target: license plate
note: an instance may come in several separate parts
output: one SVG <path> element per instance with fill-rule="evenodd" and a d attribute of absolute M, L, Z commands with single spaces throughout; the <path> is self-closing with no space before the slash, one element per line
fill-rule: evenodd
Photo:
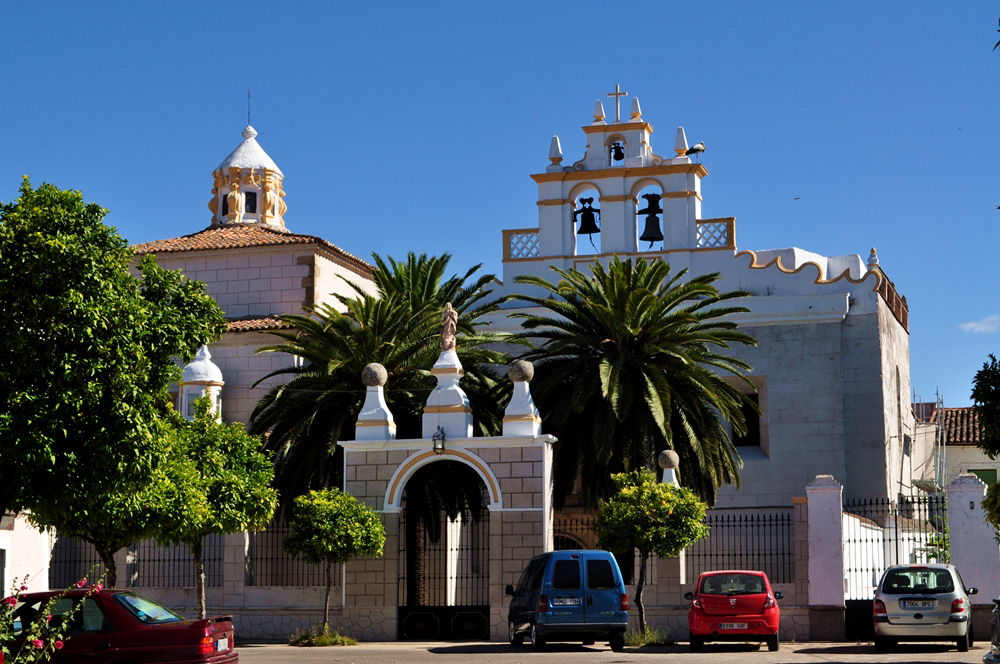
<path fill-rule="evenodd" d="M 554 597 L 552 601 L 552 606 L 580 606 L 580 597 Z"/>
<path fill-rule="evenodd" d="M 719 629 L 726 629 L 733 630 L 742 629 L 744 630 L 748 628 L 748 624 L 744 622 L 737 623 L 720 623 Z"/>
<path fill-rule="evenodd" d="M 932 608 L 936 605 L 934 600 L 902 600 L 900 603 L 902 608 L 907 609 L 925 609 Z"/>
<path fill-rule="evenodd" d="M 216 641 L 216 651 L 222 651 L 227 650 L 229 647 L 228 637 L 224 637 Z"/>

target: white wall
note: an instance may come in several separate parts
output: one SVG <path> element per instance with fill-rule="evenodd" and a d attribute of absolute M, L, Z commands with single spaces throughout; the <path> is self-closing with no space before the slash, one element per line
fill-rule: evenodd
<path fill-rule="evenodd" d="M 16 517 L 5 516 L 0 523 L 0 549 L 5 550 L 6 565 L 2 572 L 2 585 L 0 589 L 5 596 L 10 591 L 15 579 L 20 583 L 27 575 L 29 592 L 48 590 L 48 575 L 51 546 L 49 534 L 38 530 L 31 526 L 23 514 Z"/>

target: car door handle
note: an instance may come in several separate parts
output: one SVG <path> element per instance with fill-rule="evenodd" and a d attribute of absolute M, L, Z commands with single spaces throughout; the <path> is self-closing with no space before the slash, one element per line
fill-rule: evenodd
<path fill-rule="evenodd" d="M 588 606 L 592 606 L 593 604 L 593 600 L 592 596 L 588 596 L 586 601 L 586 605 Z"/>

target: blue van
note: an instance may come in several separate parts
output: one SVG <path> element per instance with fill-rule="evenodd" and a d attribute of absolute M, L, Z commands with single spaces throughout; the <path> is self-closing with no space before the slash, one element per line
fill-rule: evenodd
<path fill-rule="evenodd" d="M 578 641 L 590 646 L 598 640 L 607 640 L 613 651 L 623 650 L 628 617 L 628 599 L 620 570 L 614 557 L 610 552 L 599 550 L 566 550 L 545 553 L 531 559 L 521 576 L 517 586 L 507 585 L 506 594 L 512 597 L 508 617 L 510 645 L 522 645 L 526 637 L 535 650 L 552 641 Z"/>

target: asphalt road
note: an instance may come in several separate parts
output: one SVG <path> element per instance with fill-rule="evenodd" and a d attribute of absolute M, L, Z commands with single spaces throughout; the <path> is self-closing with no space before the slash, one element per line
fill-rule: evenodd
<path fill-rule="evenodd" d="M 752 664 L 807 663 L 840 664 L 897 663 L 916 664 L 947 662 L 979 663 L 989 647 L 979 642 L 969 652 L 961 653 L 944 645 L 926 644 L 902 645 L 893 653 L 876 654 L 870 644 L 816 643 L 793 644 L 783 643 L 779 652 L 770 653 L 765 647 L 734 645 L 708 645 L 702 653 L 690 653 L 686 645 L 653 647 L 638 649 L 628 648 L 617 654 L 605 647 L 556 644 L 548 646 L 539 653 L 526 648 L 514 648 L 504 643 L 426 643 L 390 642 L 386 643 L 367 643 L 346 647 L 302 648 L 279 645 L 249 645 L 238 648 L 241 664 L 316 664 L 320 663 L 369 664 L 404 664 L 430 662 L 441 664 L 515 664 L 528 662 L 578 664 L 615 664 L 633 662 L 660 663 L 666 658 L 678 664 Z"/>

